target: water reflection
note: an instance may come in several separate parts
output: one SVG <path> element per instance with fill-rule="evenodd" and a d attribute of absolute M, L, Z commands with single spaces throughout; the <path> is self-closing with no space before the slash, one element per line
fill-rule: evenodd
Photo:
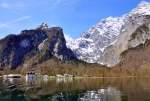
<path fill-rule="evenodd" d="M 115 78 L 95 79 L 80 79 L 64 80 L 52 79 L 47 81 L 39 79 L 31 80 L 26 80 L 21 78 L 19 79 L 8 79 L 6 80 L 0 79 L 0 101 L 150 101 L 150 79 L 148 78 L 119 78 L 113 79 Z"/>
<path fill-rule="evenodd" d="M 106 89 L 100 89 L 96 91 L 88 91 L 85 93 L 84 93 L 83 97 L 80 98 L 80 101 L 121 101 L 121 92 L 115 89 L 116 88 L 109 87 Z"/>
<path fill-rule="evenodd" d="M 56 78 L 56 82 L 57 84 L 62 83 L 66 83 L 73 82 L 73 78 Z"/>

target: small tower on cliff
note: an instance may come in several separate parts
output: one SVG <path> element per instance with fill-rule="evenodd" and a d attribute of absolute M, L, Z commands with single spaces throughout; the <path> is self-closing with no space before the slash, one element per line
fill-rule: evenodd
<path fill-rule="evenodd" d="M 41 30 L 45 29 L 48 29 L 48 24 L 43 22 L 38 28 L 39 29 L 43 29 Z"/>

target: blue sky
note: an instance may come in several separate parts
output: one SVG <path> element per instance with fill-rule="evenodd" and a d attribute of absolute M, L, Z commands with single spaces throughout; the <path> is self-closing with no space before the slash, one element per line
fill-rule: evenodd
<path fill-rule="evenodd" d="M 120 16 L 128 12 L 134 8 L 136 7 L 136 5 L 142 0 L 0 0 L 0 38 L 1 38 L 9 34 L 18 33 L 22 30 L 25 29 L 35 28 L 43 22 L 47 22 L 49 26 L 59 26 L 63 28 L 65 33 L 75 38 L 79 36 L 82 32 L 87 31 L 91 26 L 95 24 L 102 19 L 111 16 Z M 150 2 L 150 0 L 144 0 L 149 2 Z"/>

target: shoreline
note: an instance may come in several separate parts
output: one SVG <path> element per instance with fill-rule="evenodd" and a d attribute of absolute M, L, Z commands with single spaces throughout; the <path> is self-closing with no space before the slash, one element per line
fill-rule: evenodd
<path fill-rule="evenodd" d="M 90 79 L 96 79 L 101 78 L 99 79 L 104 78 L 150 78 L 150 76 L 119 76 L 121 77 L 117 76 L 107 76 L 103 77 L 95 76 L 88 76 L 90 77 L 86 76 L 81 76 L 67 77 L 63 76 L 63 77 L 52 76 L 46 75 L 35 75 L 41 77 L 47 76 L 49 78 L 68 78 L 81 79 L 87 79 L 85 78 Z M 19 74 L 20 78 L 25 77 L 27 76 L 25 75 L 23 75 Z M 5 76 L 9 76 L 9 73 L 8 75 L 4 75 L 0 76 L 0 78 L 3 78 Z M 13 74 L 16 75 L 18 74 Z M 13 79 L 13 76 L 12 77 Z"/>

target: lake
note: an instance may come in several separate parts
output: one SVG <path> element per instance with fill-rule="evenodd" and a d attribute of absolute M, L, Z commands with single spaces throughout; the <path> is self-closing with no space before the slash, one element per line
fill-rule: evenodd
<path fill-rule="evenodd" d="M 42 80 L 31 80 L 27 81 L 24 79 L 10 79 L 6 80 L 0 79 L 0 101 L 150 101 L 150 78 L 88 78 L 68 79 L 58 78 L 60 79 Z"/>

